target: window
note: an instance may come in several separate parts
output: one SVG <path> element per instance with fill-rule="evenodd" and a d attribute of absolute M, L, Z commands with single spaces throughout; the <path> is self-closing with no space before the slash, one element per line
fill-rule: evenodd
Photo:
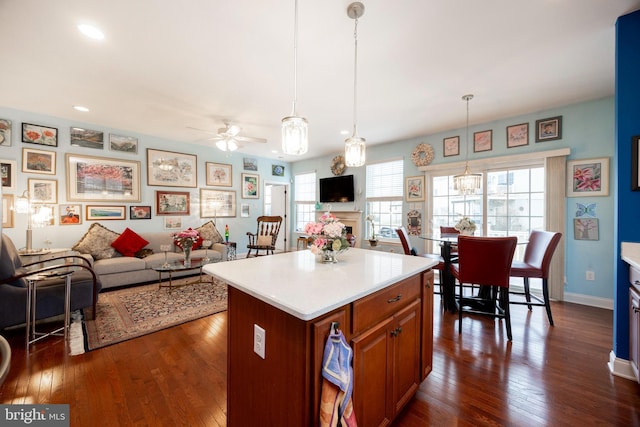
<path fill-rule="evenodd" d="M 295 175 L 295 231 L 303 231 L 307 223 L 315 221 L 316 186 L 316 173 L 314 172 Z"/>
<path fill-rule="evenodd" d="M 373 217 L 375 225 L 375 234 L 378 239 L 398 239 L 396 229 L 402 225 L 403 213 L 403 159 L 366 165 L 366 214 Z M 366 238 L 372 236 L 371 223 L 366 221 Z"/>

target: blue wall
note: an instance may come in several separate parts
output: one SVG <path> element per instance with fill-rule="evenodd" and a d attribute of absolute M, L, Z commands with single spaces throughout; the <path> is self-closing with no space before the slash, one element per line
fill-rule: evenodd
<path fill-rule="evenodd" d="M 614 322 L 614 352 L 618 358 L 629 359 L 629 296 L 628 265 L 620 259 L 620 243 L 624 241 L 640 242 L 640 227 L 634 226 L 638 221 L 640 205 L 640 192 L 631 192 L 631 138 L 635 135 L 640 135 L 640 109 L 639 105 L 640 95 L 639 73 L 640 67 L 640 11 L 620 17 L 616 24 L 616 93 L 615 98 L 616 116 L 616 146 L 615 185 L 616 189 L 615 212 L 615 234 L 616 242 L 612 258 L 615 268 Z"/>

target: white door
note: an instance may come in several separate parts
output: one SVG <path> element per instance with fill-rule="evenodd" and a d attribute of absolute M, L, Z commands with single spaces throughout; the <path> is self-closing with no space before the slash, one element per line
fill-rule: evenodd
<path fill-rule="evenodd" d="M 265 195 L 264 202 L 265 204 L 264 211 L 267 215 L 280 216 L 284 219 L 276 242 L 276 249 L 279 251 L 288 251 L 288 241 L 287 237 L 289 232 L 288 209 L 288 184 L 272 183 L 265 183 Z"/>

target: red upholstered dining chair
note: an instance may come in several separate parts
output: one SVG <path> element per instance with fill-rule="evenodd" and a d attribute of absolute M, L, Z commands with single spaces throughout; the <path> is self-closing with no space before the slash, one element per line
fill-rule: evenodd
<path fill-rule="evenodd" d="M 524 291 L 520 292 L 510 291 L 511 294 L 520 295 L 524 295 L 526 301 L 511 301 L 511 304 L 527 305 L 530 311 L 533 306 L 544 306 L 546 309 L 548 320 L 551 326 L 554 326 L 549 299 L 548 279 L 550 263 L 554 253 L 562 237 L 562 233 L 546 231 L 533 230 L 530 234 L 523 259 L 522 261 L 514 260 L 511 266 L 511 277 L 522 277 L 524 282 Z M 538 278 L 542 279 L 542 286 L 543 298 L 530 294 L 529 278 Z M 536 301 L 532 303 L 532 298 Z"/>
<path fill-rule="evenodd" d="M 459 282 L 459 294 L 458 298 L 459 310 L 459 333 L 461 333 L 463 312 L 486 315 L 505 319 L 508 340 L 512 340 L 509 304 L 509 281 L 511 266 L 517 243 L 517 237 L 477 237 L 460 235 L 458 239 L 458 263 L 450 265 L 452 273 Z M 464 296 L 462 291 L 464 283 L 482 285 L 478 296 Z"/>
<path fill-rule="evenodd" d="M 459 234 L 459 229 L 458 231 L 455 227 L 445 226 L 440 226 L 440 230 L 441 234 Z"/>
<path fill-rule="evenodd" d="M 402 226 L 398 228 L 397 227 L 396 232 L 400 239 L 405 255 L 419 256 L 436 260 L 438 263 L 432 268 L 440 271 L 439 276 L 441 281 L 442 275 L 442 271 L 444 267 L 444 261 L 441 255 L 433 254 L 417 254 L 416 250 L 410 246 L 409 235 L 405 227 Z M 433 292 L 437 294 L 442 294 L 442 285 L 440 292 Z"/>

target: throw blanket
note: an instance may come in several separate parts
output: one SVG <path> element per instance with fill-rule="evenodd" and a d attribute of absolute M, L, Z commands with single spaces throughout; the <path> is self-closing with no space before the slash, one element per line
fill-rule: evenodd
<path fill-rule="evenodd" d="M 332 331 L 326 343 L 323 356 L 323 365 L 322 373 L 323 379 L 320 410 L 320 427 L 327 427 L 341 426 L 346 427 L 357 427 L 357 424 L 351 398 L 353 386 L 353 372 L 351 364 L 353 354 L 341 331 Z"/>

